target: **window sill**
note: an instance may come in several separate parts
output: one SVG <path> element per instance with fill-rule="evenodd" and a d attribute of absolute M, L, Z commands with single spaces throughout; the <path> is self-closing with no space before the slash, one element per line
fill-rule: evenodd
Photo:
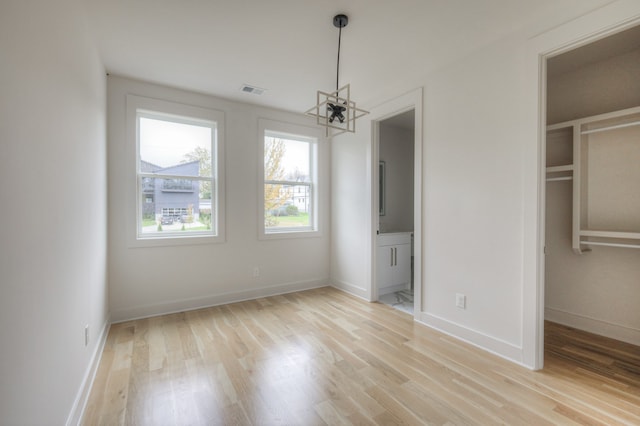
<path fill-rule="evenodd" d="M 308 238 L 313 238 L 322 236 L 321 232 L 317 230 L 294 230 L 286 229 L 288 230 L 276 231 L 268 232 L 262 231 L 259 237 L 260 240 L 285 239 Z"/>
<path fill-rule="evenodd" d="M 158 247 L 181 246 L 224 243 L 225 241 L 224 236 L 216 236 L 203 234 L 201 235 L 177 236 L 176 235 L 158 236 L 146 236 L 141 238 L 139 237 L 130 241 L 129 248 L 143 248 Z"/>

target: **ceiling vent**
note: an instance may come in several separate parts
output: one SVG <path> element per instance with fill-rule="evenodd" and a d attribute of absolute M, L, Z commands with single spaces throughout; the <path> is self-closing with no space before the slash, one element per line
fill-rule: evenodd
<path fill-rule="evenodd" d="M 266 89 L 261 88 L 254 86 L 246 84 L 242 84 L 241 91 L 245 93 L 250 93 L 256 95 L 261 95 L 264 93 Z"/>

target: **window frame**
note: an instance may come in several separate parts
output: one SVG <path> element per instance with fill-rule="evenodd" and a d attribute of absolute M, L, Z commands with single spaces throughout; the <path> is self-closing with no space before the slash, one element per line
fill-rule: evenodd
<path fill-rule="evenodd" d="M 130 158 L 134 163 L 128 168 L 133 172 L 135 185 L 131 190 L 131 198 L 134 203 L 133 208 L 128 210 L 128 239 L 130 247 L 143 247 L 185 245 L 225 242 L 225 213 L 224 130 L 224 112 L 217 110 L 128 94 L 126 101 L 127 136 L 130 148 Z M 179 123 L 189 124 L 212 123 L 212 168 L 211 177 L 197 176 L 167 175 L 142 172 L 140 168 L 139 121 L 140 117 L 163 120 Z M 184 179 L 201 182 L 210 181 L 212 186 L 212 228 L 211 232 L 207 231 L 183 233 L 174 232 L 141 234 L 142 222 L 143 194 L 141 190 L 143 179 L 149 177 L 162 180 L 167 179 Z"/>
<path fill-rule="evenodd" d="M 320 194 L 323 189 L 319 183 L 318 172 L 321 162 L 319 144 L 321 137 L 320 131 L 316 128 L 265 119 L 259 119 L 258 145 L 259 149 L 258 168 L 258 219 L 259 239 L 264 240 L 273 239 L 317 237 L 321 235 L 320 222 L 321 224 L 319 200 L 321 200 Z M 310 225 L 302 227 L 289 227 L 269 230 L 265 225 L 265 187 L 268 183 L 309 187 L 311 208 L 309 212 Z M 266 137 L 275 137 L 309 143 L 309 168 L 310 182 L 280 181 L 267 181 L 264 176 L 265 172 L 264 166 Z"/>

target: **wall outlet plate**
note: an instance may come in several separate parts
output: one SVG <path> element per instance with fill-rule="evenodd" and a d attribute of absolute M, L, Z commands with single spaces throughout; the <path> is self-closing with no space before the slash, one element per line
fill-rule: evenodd
<path fill-rule="evenodd" d="M 457 307 L 462 309 L 466 309 L 466 297 L 465 295 L 460 293 L 456 293 L 456 297 L 455 302 Z"/>

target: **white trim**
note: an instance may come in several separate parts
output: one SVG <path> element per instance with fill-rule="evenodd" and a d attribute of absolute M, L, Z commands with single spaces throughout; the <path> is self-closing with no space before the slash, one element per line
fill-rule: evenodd
<path fill-rule="evenodd" d="M 422 312 L 416 321 L 424 325 L 461 340 L 509 361 L 525 366 L 522 359 L 522 347 L 517 346 L 505 341 L 452 322 L 438 316 Z"/>
<path fill-rule="evenodd" d="M 126 147 L 127 157 L 124 161 L 128 165 L 126 172 L 133 189 L 125 207 L 127 212 L 126 230 L 128 246 L 132 248 L 219 243 L 225 242 L 225 216 L 226 208 L 225 185 L 225 113 L 219 110 L 184 104 L 167 100 L 163 100 L 126 94 Z M 146 114 L 150 112 L 157 113 L 153 116 L 167 116 L 177 120 L 181 118 L 187 122 L 196 122 L 200 120 L 212 123 L 216 136 L 212 154 L 216 158 L 213 167 L 215 188 L 211 191 L 216 194 L 217 201 L 215 235 L 208 233 L 198 233 L 177 235 L 176 233 L 164 235 L 154 234 L 139 237 L 138 222 L 140 204 L 138 198 L 138 156 L 137 117 L 140 110 Z M 200 176 L 192 179 L 199 180 Z"/>
<path fill-rule="evenodd" d="M 108 317 L 102 328 L 97 344 L 96 344 L 89 364 L 85 372 L 83 380 L 75 399 L 71 410 L 65 424 L 68 426 L 75 425 L 80 425 L 85 411 L 88 400 L 102 356 L 110 327 L 110 320 Z"/>
<path fill-rule="evenodd" d="M 156 316 L 200 309 L 215 306 L 273 296 L 328 286 L 328 278 L 321 278 L 316 279 L 273 285 L 250 290 L 213 294 L 207 296 L 183 299 L 167 302 L 135 306 L 113 310 L 112 312 L 113 324 L 117 323 Z"/>
<path fill-rule="evenodd" d="M 553 322 L 603 336 L 622 341 L 635 345 L 640 345 L 640 329 L 635 328 L 622 325 L 587 316 L 569 312 L 563 310 L 545 307 L 545 319 L 549 321 Z"/>
<path fill-rule="evenodd" d="M 212 181 L 216 180 L 213 177 L 209 177 L 181 175 L 172 175 L 160 174 L 144 172 L 140 172 L 137 174 L 141 177 L 164 179 L 166 180 L 175 179 L 195 181 Z"/>
<path fill-rule="evenodd" d="M 350 283 L 340 280 L 332 279 L 330 286 L 345 293 L 346 293 L 364 300 L 368 302 L 374 302 L 371 300 L 367 297 L 367 290 Z"/>

